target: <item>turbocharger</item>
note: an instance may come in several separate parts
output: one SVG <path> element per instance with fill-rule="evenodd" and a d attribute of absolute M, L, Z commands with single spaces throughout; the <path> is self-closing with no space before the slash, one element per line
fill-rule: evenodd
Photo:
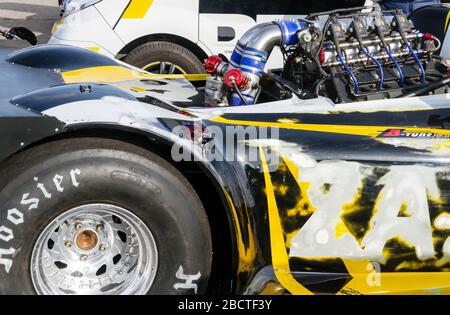
<path fill-rule="evenodd" d="M 229 62 L 225 62 L 220 56 L 211 56 L 205 62 L 205 68 L 207 72 L 212 75 L 207 81 L 205 91 L 206 99 L 207 103 L 222 106 L 237 106 L 254 104 L 259 88 L 259 81 L 264 72 L 267 61 L 272 50 L 276 46 L 296 45 L 299 40 L 298 32 L 308 27 L 308 23 L 298 20 L 283 20 L 270 23 L 265 23 L 257 25 L 246 32 L 238 42 L 232 54 Z M 232 91 L 229 101 L 225 94 L 228 89 Z"/>

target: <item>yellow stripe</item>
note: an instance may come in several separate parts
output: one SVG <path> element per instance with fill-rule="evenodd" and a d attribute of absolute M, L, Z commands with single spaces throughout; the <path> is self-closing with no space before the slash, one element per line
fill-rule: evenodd
<path fill-rule="evenodd" d="M 62 74 L 63 80 L 67 83 L 93 82 L 100 83 L 110 83 L 133 80 L 149 78 L 154 78 L 155 76 L 142 73 L 125 67 L 117 66 L 99 66 L 101 67 L 96 67 L 80 69 L 64 72 Z"/>
<path fill-rule="evenodd" d="M 232 120 L 221 117 L 218 117 L 211 120 L 213 122 L 225 124 L 248 126 L 271 127 L 282 129 L 286 129 L 307 131 L 353 135 L 376 137 L 388 129 L 403 129 L 409 133 L 433 133 L 439 135 L 450 135 L 450 130 L 426 128 L 420 128 L 396 126 L 368 126 L 346 125 L 307 124 L 297 123 L 262 122 L 254 121 L 236 120 Z"/>
<path fill-rule="evenodd" d="M 444 27 L 444 33 L 446 33 L 446 31 L 447 31 L 450 20 L 450 10 L 447 15 Z"/>
<path fill-rule="evenodd" d="M 182 74 L 181 76 L 188 80 L 189 81 L 204 81 L 211 75 L 207 74 Z"/>
<path fill-rule="evenodd" d="M 250 225 L 250 219 L 247 224 L 249 245 L 247 249 L 242 241 L 242 233 L 237 212 L 233 202 L 229 194 L 226 193 L 227 198 L 232 210 L 233 218 L 235 222 L 236 230 L 238 241 L 238 245 L 239 261 L 238 274 L 244 272 L 251 271 L 254 266 L 254 262 L 256 255 L 256 250 L 252 228 Z"/>
<path fill-rule="evenodd" d="M 363 294 L 423 294 L 430 290 L 435 290 L 441 293 L 450 287 L 450 272 L 444 272 L 382 272 L 376 271 L 372 263 L 366 260 L 357 260 L 343 259 L 345 265 L 349 273 L 354 278 L 347 283 L 341 292 L 348 290 L 351 292 L 357 292 Z"/>
<path fill-rule="evenodd" d="M 84 48 L 95 52 L 99 52 L 100 51 L 100 47 L 84 47 Z"/>
<path fill-rule="evenodd" d="M 269 216 L 269 222 L 272 263 L 276 277 L 282 286 L 283 285 L 291 294 L 311 294 L 313 293 L 297 282 L 290 272 L 289 262 L 289 258 L 287 253 L 283 235 L 283 232 L 275 197 L 273 184 L 271 180 L 270 173 L 265 155 L 262 147 L 259 147 L 260 152 L 265 181 L 267 199 Z"/>
<path fill-rule="evenodd" d="M 284 289 L 280 284 L 272 282 L 268 282 L 270 283 L 267 283 L 262 291 L 258 292 L 257 291 L 258 295 L 283 295 L 285 291 L 285 287 Z"/>
<path fill-rule="evenodd" d="M 374 269 L 371 265 L 370 261 L 364 260 L 355 260 L 343 259 L 344 265 L 345 263 L 346 268 L 350 275 L 354 276 L 362 274 L 366 275 Z M 371 268 L 369 270 L 368 266 L 369 267 Z"/>
<path fill-rule="evenodd" d="M 368 285 L 368 275 L 364 274 L 357 275 L 353 274 L 354 278 L 347 284 L 343 290 L 348 289 L 364 294 L 422 294 L 429 290 L 444 291 L 450 287 L 450 272 L 385 272 L 378 273 L 379 279 L 379 285 L 371 286 Z"/>
<path fill-rule="evenodd" d="M 206 80 L 207 74 L 191 74 L 163 75 L 140 72 L 123 66 L 101 66 L 97 67 L 87 68 L 64 72 L 61 74 L 66 84 L 86 82 L 101 83 L 113 83 L 125 81 L 145 79 L 177 79 L 184 78 L 190 81 Z"/>
<path fill-rule="evenodd" d="M 64 18 L 61 18 L 59 21 L 55 22 L 52 28 L 51 33 L 52 34 L 54 34 L 59 26 L 62 24 L 63 24 L 64 20 Z"/>
<path fill-rule="evenodd" d="M 155 0 L 131 0 L 131 2 L 128 7 L 125 11 L 122 17 L 124 19 L 139 19 L 144 18 L 144 17 L 150 8 L 154 1 Z"/>

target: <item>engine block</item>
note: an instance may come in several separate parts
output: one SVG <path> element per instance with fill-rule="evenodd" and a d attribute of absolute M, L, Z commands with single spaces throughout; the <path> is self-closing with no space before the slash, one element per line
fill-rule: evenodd
<path fill-rule="evenodd" d="M 217 56 L 209 58 L 206 62 L 206 71 L 213 75 L 208 81 L 205 91 L 207 102 L 223 105 L 245 105 L 257 103 L 263 89 L 261 80 L 265 75 L 265 65 L 274 47 L 280 47 L 285 57 L 285 65 L 281 71 L 271 70 L 271 73 L 279 75 L 280 79 L 291 83 L 309 95 L 328 97 L 337 103 L 399 97 L 426 85 L 442 79 L 446 76 L 448 69 L 435 54 L 442 44 L 433 34 L 424 34 L 414 29 L 414 25 L 400 10 L 390 11 L 380 11 L 378 6 L 324 12 L 311 15 L 304 19 L 290 19 L 261 24 L 249 30 L 239 41 L 229 62 Z M 448 86 L 438 86 L 443 90 Z"/>

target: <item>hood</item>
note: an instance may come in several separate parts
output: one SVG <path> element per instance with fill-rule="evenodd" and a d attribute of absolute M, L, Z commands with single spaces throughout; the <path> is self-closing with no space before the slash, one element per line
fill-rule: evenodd
<path fill-rule="evenodd" d="M 82 48 L 60 45 L 42 45 L 15 51 L 11 48 L 5 47 L 0 48 L 0 70 L 2 74 L 0 81 L 0 103 L 5 103 L 22 106 L 40 112 L 51 107 L 71 102 L 112 97 L 138 101 L 162 107 L 175 111 L 181 108 L 201 106 L 203 102 L 203 97 L 191 83 L 182 75 L 171 75 L 163 76 L 149 73 L 103 55 Z"/>
<path fill-rule="evenodd" d="M 0 74 L 1 72 L 0 81 L 0 103 L 9 103 L 10 99 L 18 95 L 24 94 L 51 86 L 62 84 L 64 83 L 60 75 L 46 69 L 34 68 L 12 63 L 8 60 L 8 56 L 15 50 L 12 48 L 8 48 L 2 47 L 0 50 Z"/>

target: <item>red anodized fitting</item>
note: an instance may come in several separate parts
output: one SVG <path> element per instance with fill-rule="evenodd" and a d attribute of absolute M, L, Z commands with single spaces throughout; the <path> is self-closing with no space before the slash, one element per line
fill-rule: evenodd
<path fill-rule="evenodd" d="M 249 79 L 241 70 L 237 69 L 233 69 L 229 71 L 225 75 L 224 79 L 225 83 L 228 87 L 232 88 L 234 87 L 233 83 L 233 79 L 237 86 L 240 90 L 244 89 L 248 86 Z"/>
<path fill-rule="evenodd" d="M 205 60 L 204 67 L 207 73 L 211 74 L 215 74 L 216 73 L 218 68 L 223 61 L 219 56 L 215 55 L 209 57 Z"/>
<path fill-rule="evenodd" d="M 426 40 L 435 40 L 436 38 L 435 36 L 429 33 L 425 33 L 424 35 L 423 33 L 423 38 Z"/>
<path fill-rule="evenodd" d="M 324 64 L 326 59 L 326 47 L 323 47 L 320 52 L 319 56 L 319 60 L 321 64 Z"/>

